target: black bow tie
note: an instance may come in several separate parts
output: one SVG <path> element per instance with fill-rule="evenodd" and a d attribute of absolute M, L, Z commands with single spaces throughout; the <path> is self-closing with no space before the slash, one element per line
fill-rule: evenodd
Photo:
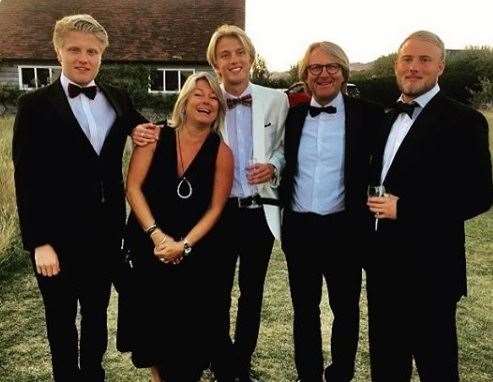
<path fill-rule="evenodd" d="M 324 112 L 330 114 L 335 114 L 337 111 L 336 107 L 332 106 L 321 107 L 311 106 L 309 108 L 309 112 L 311 117 L 315 117 L 321 113 Z"/>
<path fill-rule="evenodd" d="M 244 96 L 239 98 L 227 98 L 226 100 L 228 109 L 232 109 L 236 107 L 239 103 L 245 106 L 251 106 L 252 102 L 252 95 L 248 94 Z"/>
<path fill-rule="evenodd" d="M 97 86 L 82 87 L 69 83 L 68 88 L 69 98 L 74 98 L 78 96 L 78 95 L 82 93 L 92 100 L 95 98 L 97 91 Z"/>
<path fill-rule="evenodd" d="M 401 113 L 406 113 L 412 120 L 414 109 L 418 106 L 420 106 L 418 104 L 414 102 L 410 103 L 405 103 L 401 101 L 397 101 L 394 105 L 393 108 L 396 112 Z"/>

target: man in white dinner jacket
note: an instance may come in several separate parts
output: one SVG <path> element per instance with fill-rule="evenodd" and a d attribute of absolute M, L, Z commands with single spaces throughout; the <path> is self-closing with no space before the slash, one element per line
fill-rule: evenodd
<path fill-rule="evenodd" d="M 250 70 L 255 58 L 255 50 L 249 37 L 237 26 L 223 25 L 212 34 L 206 57 L 220 79 L 228 107 L 225 126 L 222 132 L 223 138 L 233 152 L 235 161 L 234 180 L 231 194 L 218 227 L 220 233 L 221 249 L 215 256 L 217 260 L 217 282 L 219 297 L 215 310 L 214 348 L 213 365 L 218 381 L 229 381 L 235 378 L 241 382 L 254 380 L 250 375 L 251 358 L 256 346 L 259 331 L 264 281 L 274 241 L 280 237 L 280 211 L 277 193 L 278 175 L 284 165 L 283 147 L 284 123 L 288 108 L 287 96 L 279 91 L 250 83 Z M 240 259 L 239 272 L 239 285 L 240 293 L 234 339 L 229 336 L 231 293 L 238 258 Z"/>

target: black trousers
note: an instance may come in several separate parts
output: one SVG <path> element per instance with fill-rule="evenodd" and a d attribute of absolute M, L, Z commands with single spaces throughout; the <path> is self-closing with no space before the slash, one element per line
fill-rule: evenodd
<path fill-rule="evenodd" d="M 357 236 L 352 238 L 347 216 L 344 212 L 323 216 L 311 213 L 301 213 L 285 210 L 282 227 L 282 247 L 287 259 L 291 295 L 294 312 L 294 332 L 295 360 L 298 376 L 303 381 L 321 381 L 324 363 L 322 349 L 320 306 L 324 278 L 328 287 L 329 304 L 334 317 L 332 326 L 331 345 L 332 362 L 325 370 L 326 382 L 339 381 L 350 381 L 354 374 L 354 366 L 359 334 L 359 301 L 361 285 L 361 268 L 358 255 L 354 253 L 354 245 L 358 240 Z"/>
<path fill-rule="evenodd" d="M 372 382 L 409 382 L 412 374 L 412 360 L 414 359 L 421 382 L 459 382 L 458 365 L 458 350 L 456 330 L 456 310 L 457 300 L 454 296 L 436 295 L 433 290 L 425 291 L 412 290 L 401 280 L 408 278 L 404 275 L 399 276 L 405 269 L 388 270 L 384 267 L 368 267 L 367 272 L 367 288 L 368 298 L 370 355 Z M 419 284 L 419 275 L 413 279 Z"/>
<path fill-rule="evenodd" d="M 93 261 L 94 256 L 88 256 L 88 253 L 62 253 L 65 258 L 69 256 L 84 259 L 86 255 L 86 262 L 63 261 L 58 251 L 61 270 L 58 275 L 51 277 L 45 277 L 35 272 L 44 303 L 48 338 L 51 354 L 54 380 L 58 382 L 89 381 L 93 382 L 104 381 L 105 373 L 101 365 L 103 357 L 107 347 L 107 309 L 109 301 L 111 288 L 111 278 L 108 271 L 109 264 L 101 265 L 101 261 Z M 80 304 L 80 339 L 76 324 L 76 320 L 78 304 Z M 104 251 L 100 256 L 109 256 Z"/>
<path fill-rule="evenodd" d="M 220 250 L 216 257 L 215 272 L 216 301 L 213 336 L 213 368 L 219 381 L 230 381 L 235 376 L 245 376 L 249 373 L 252 355 L 256 347 L 259 330 L 265 277 L 273 246 L 274 238 L 267 224 L 263 208 L 240 208 L 230 201 L 225 208 L 217 232 L 220 232 Z M 239 258 L 239 298 L 235 332 L 233 342 L 230 336 L 230 319 L 231 295 L 236 267 Z"/>

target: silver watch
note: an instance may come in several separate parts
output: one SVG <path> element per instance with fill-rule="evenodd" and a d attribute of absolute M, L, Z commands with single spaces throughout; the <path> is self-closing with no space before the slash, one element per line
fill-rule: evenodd
<path fill-rule="evenodd" d="M 190 244 L 186 239 L 183 240 L 184 244 L 184 257 L 185 257 L 191 254 L 192 250 L 192 246 Z"/>

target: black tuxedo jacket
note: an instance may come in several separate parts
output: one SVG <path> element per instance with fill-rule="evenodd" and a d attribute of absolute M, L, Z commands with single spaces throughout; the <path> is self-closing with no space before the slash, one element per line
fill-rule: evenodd
<path fill-rule="evenodd" d="M 484 115 L 438 93 L 426 106 L 419 115 L 398 150 L 384 182 L 386 191 L 399 197 L 397 204 L 397 220 L 380 220 L 377 236 L 377 251 L 370 257 L 374 265 L 397 275 L 400 282 L 414 292 L 448 294 L 456 298 L 466 293 L 466 265 L 464 243 L 464 221 L 486 211 L 491 205 L 493 192 L 490 154 L 488 146 L 488 125 Z M 398 115 L 389 112 L 380 132 L 372 165 L 372 179 L 375 184 L 379 183 L 385 146 L 392 125 Z"/>
<path fill-rule="evenodd" d="M 100 88 L 116 112 L 116 119 L 106 138 L 101 152 L 98 156 L 74 116 L 59 79 L 53 84 L 23 96 L 20 100 L 14 126 L 13 145 L 13 157 L 17 203 L 24 248 L 32 252 L 38 246 L 51 243 L 62 262 L 64 253 L 82 246 L 90 245 L 96 250 L 100 245 L 107 244 L 112 248 L 119 249 L 125 218 L 124 185 L 122 174 L 122 156 L 127 137 L 135 125 L 146 120 L 133 108 L 130 98 L 124 92 L 109 86 Z M 102 237 L 105 243 L 100 243 Z"/>
<path fill-rule="evenodd" d="M 384 116 L 383 109 L 378 106 L 360 99 L 344 96 L 345 114 L 345 152 L 344 169 L 345 191 L 345 209 L 353 219 L 354 229 L 366 230 L 367 224 L 366 192 L 369 176 L 370 157 L 375 139 L 375 135 Z M 291 208 L 294 185 L 294 178 L 298 171 L 298 153 L 301 136 L 304 124 L 309 108 L 309 102 L 292 107 L 289 111 L 285 123 L 285 139 L 284 143 L 286 163 L 282 173 L 280 188 L 280 197 L 284 208 Z"/>

